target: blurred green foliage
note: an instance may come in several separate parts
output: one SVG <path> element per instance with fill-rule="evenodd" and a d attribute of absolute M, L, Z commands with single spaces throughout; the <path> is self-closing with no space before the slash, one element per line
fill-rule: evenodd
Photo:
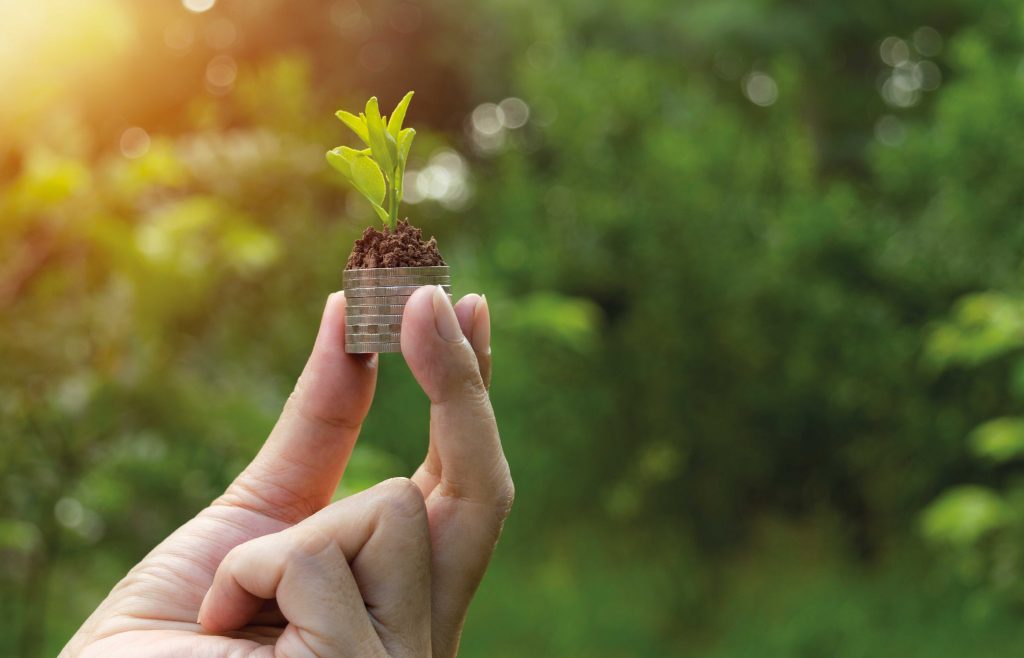
<path fill-rule="evenodd" d="M 0 655 L 54 655 L 118 578 L 155 543 L 217 495 L 260 446 L 304 362 L 326 294 L 337 288 L 351 241 L 376 217 L 322 162 L 342 131 L 329 112 L 375 94 L 390 108 L 409 87 L 418 91 L 407 122 L 420 128 L 404 189 L 411 219 L 437 238 L 460 290 L 487 292 L 494 318 L 495 404 L 517 488 L 517 506 L 466 629 L 465 656 L 1014 656 L 1024 600 L 1024 357 L 1024 221 L 1024 4 L 1019 0 L 922 2 L 733 0 L 529 3 L 524 0 L 354 3 L 220 0 L 209 13 L 190 14 L 180 4 L 101 0 L 84 13 L 59 0 L 19 9 L 42 19 L 37 39 L 22 38 L 34 23 L 0 6 L 0 85 L 25 102 L 0 105 L 0 558 Z M 399 359 L 384 359 L 376 404 L 339 496 L 412 469 L 426 449 L 426 402 Z"/>

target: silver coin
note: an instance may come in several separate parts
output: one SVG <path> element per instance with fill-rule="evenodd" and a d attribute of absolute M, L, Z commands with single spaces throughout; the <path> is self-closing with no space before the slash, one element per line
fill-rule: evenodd
<path fill-rule="evenodd" d="M 392 346 L 396 346 L 400 347 L 400 339 L 397 335 L 392 337 L 383 337 L 379 340 L 361 340 L 357 338 L 350 338 L 346 337 L 346 348 L 350 345 L 354 349 L 358 349 L 362 351 L 376 352 L 385 351 L 381 348 L 386 348 Z"/>
<path fill-rule="evenodd" d="M 346 306 L 346 317 L 381 316 L 391 316 L 402 317 L 404 310 L 404 305 L 364 305 L 350 304 Z M 361 301 L 367 299 L 361 297 Z"/>
<path fill-rule="evenodd" d="M 379 288 L 409 288 L 413 293 L 417 289 L 424 286 L 432 286 L 439 285 L 450 291 L 452 285 L 451 281 L 431 281 L 425 282 L 417 280 L 391 280 L 383 281 L 356 281 L 346 280 L 341 288 L 346 292 L 346 296 L 351 297 L 347 292 L 356 289 Z"/>
<path fill-rule="evenodd" d="M 399 285 L 397 286 L 381 286 L 344 288 L 346 299 L 364 297 L 395 296 L 410 296 L 423 286 L 415 285 Z M 450 294 L 451 290 L 451 285 L 442 285 L 445 292 Z"/>
<path fill-rule="evenodd" d="M 368 306 L 397 306 L 403 309 L 411 295 L 395 295 L 389 296 L 379 296 L 352 298 L 348 300 L 350 305 L 346 309 L 360 308 Z"/>
<path fill-rule="evenodd" d="M 399 335 L 401 330 L 401 325 L 376 324 L 372 325 L 363 325 L 346 327 L 346 336 L 350 335 L 354 336 L 359 335 L 375 335 L 390 334 Z"/>
<path fill-rule="evenodd" d="M 452 284 L 451 280 L 447 278 L 432 278 L 433 280 L 424 280 L 416 278 L 410 278 L 402 279 L 393 278 L 389 279 L 378 279 L 354 280 L 346 279 L 343 284 L 342 289 L 347 291 L 352 289 L 359 288 L 390 287 L 408 287 L 417 288 L 429 285 L 439 285 L 450 288 Z"/>
<path fill-rule="evenodd" d="M 401 327 L 402 317 L 386 316 L 381 316 L 361 316 L 357 318 L 347 319 L 345 325 L 347 328 L 351 328 L 371 326 L 392 326 Z"/>
<path fill-rule="evenodd" d="M 377 334 L 352 334 L 345 331 L 345 340 L 354 343 L 396 343 L 401 340 L 401 333 L 384 331 Z"/>
<path fill-rule="evenodd" d="M 440 275 L 447 275 L 451 272 L 449 266 L 415 266 L 412 267 L 370 268 L 363 268 L 344 270 L 342 275 L 349 276 L 378 276 L 382 275 L 401 276 Z"/>
<path fill-rule="evenodd" d="M 368 342 L 352 343 L 346 342 L 346 353 L 370 354 L 375 353 L 392 353 L 401 351 L 401 346 L 399 342 L 376 342 L 372 343 Z"/>
<path fill-rule="evenodd" d="M 390 296 L 376 296 L 353 298 L 350 301 L 353 305 L 346 307 L 355 311 L 366 314 L 365 308 L 371 306 L 397 306 L 403 308 L 411 295 L 392 295 Z M 453 299 L 451 294 L 448 294 L 449 300 Z"/>
<path fill-rule="evenodd" d="M 346 326 L 351 326 L 377 324 L 396 324 L 400 325 L 403 318 L 402 314 L 353 314 L 346 314 Z"/>
<path fill-rule="evenodd" d="M 446 275 L 442 276 L 427 275 L 413 276 L 393 276 L 389 275 L 375 276 L 351 276 L 347 275 L 342 278 L 345 285 L 351 287 L 363 287 L 385 285 L 426 285 L 451 284 L 451 277 Z"/>
<path fill-rule="evenodd" d="M 364 347 L 368 345 L 374 346 L 382 344 L 400 344 L 401 340 L 400 336 L 391 334 L 383 335 L 362 335 L 346 336 L 346 345 L 350 344 L 359 347 Z"/>
<path fill-rule="evenodd" d="M 400 345 L 400 337 L 396 336 L 383 336 L 379 338 L 370 337 L 362 338 L 346 338 L 346 346 L 361 348 L 369 347 L 374 348 L 381 346 Z"/>

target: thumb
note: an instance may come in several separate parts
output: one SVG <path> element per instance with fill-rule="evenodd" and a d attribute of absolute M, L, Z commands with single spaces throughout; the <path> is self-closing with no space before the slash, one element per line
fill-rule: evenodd
<path fill-rule="evenodd" d="M 448 297 L 439 286 L 426 286 L 415 292 L 406 305 L 401 336 L 403 354 L 414 376 L 431 401 L 430 437 L 432 457 L 438 461 L 428 468 L 438 477 L 444 493 L 481 501 L 507 498 L 507 467 L 489 397 L 481 375 L 477 354 L 463 333 L 455 310 Z"/>
<path fill-rule="evenodd" d="M 475 398 L 479 401 L 487 396 L 477 357 L 460 324 L 459 318 L 446 293 L 438 286 L 425 286 L 416 291 L 407 303 L 403 318 L 402 351 L 413 374 L 433 404 L 449 403 L 455 398 Z"/>
<path fill-rule="evenodd" d="M 423 287 L 414 294 L 405 307 L 401 337 L 403 353 L 411 371 L 430 399 L 430 447 L 425 461 L 413 478 L 426 497 L 433 552 L 432 563 L 432 634 L 434 655 L 455 655 L 468 606 L 486 568 L 514 497 L 514 488 L 502 448 L 492 407 L 480 371 L 478 353 L 490 354 L 488 349 L 474 350 L 460 328 L 459 319 L 447 296 L 439 287 Z M 480 337 L 489 338 L 489 327 L 481 327 Z M 470 332 L 477 339 L 478 331 Z"/>

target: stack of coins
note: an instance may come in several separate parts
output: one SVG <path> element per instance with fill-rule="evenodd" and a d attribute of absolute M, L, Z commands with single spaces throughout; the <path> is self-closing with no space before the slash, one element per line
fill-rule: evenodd
<path fill-rule="evenodd" d="M 345 270 L 343 274 L 344 289 L 346 298 L 346 353 L 376 353 L 399 352 L 402 316 L 406 302 L 417 289 L 425 285 L 440 285 L 451 296 L 449 266 L 426 266 Z"/>

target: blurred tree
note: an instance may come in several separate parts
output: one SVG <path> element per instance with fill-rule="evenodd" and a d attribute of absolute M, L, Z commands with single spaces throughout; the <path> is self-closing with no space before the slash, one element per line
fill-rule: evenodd
<path fill-rule="evenodd" d="M 321 154 L 344 133 L 330 113 L 374 93 L 389 107 L 409 88 L 418 92 L 409 120 L 424 127 L 406 187 L 420 196 L 412 218 L 438 239 L 463 291 L 486 290 L 495 316 L 495 402 L 519 491 L 518 506 L 465 646 L 476 655 L 510 655 L 522 645 L 539 655 L 704 655 L 748 655 L 834 654 L 965 655 L 971 648 L 913 622 L 901 643 L 886 632 L 859 632 L 887 615 L 925 619 L 933 598 L 941 603 L 942 628 L 957 630 L 958 590 L 943 598 L 904 584 L 928 565 L 890 561 L 915 536 L 907 530 L 927 503 L 926 536 L 956 547 L 975 577 L 1019 596 L 1018 515 L 1020 280 L 1024 87 L 1019 83 L 1024 7 L 1019 0 L 922 2 L 663 1 L 530 3 L 523 1 L 354 3 L 220 0 L 208 13 L 188 13 L 177 3 L 98 2 L 95 12 L 62 14 L 47 0 L 29 23 L 0 12 L 0 86 L 18 102 L 0 106 L 0 573 L 1 655 L 53 655 L 111 584 L 153 544 L 217 493 L 261 443 L 305 358 L 324 296 L 336 287 L 349 243 L 373 217 L 324 167 Z M 410 469 L 423 451 L 425 403 L 397 360 L 384 360 L 380 390 L 343 492 Z M 810 563 L 820 586 L 800 581 L 782 607 L 788 622 L 738 628 Z M 764 518 L 815 526 L 757 557 Z M 830 557 L 816 562 L 801 552 L 819 537 Z M 1017 637 L 1001 612 L 992 638 Z M 849 617 L 828 616 L 850 597 Z M 56 38 L 31 40 L 33 24 Z"/>

